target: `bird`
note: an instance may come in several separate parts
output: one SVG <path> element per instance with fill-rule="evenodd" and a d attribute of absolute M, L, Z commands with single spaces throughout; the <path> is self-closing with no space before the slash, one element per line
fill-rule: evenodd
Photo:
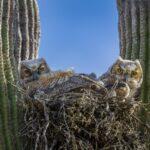
<path fill-rule="evenodd" d="M 115 97 L 124 98 L 122 99 L 127 98 L 128 98 L 128 97 L 130 93 L 130 89 L 127 83 L 123 82 L 117 82 L 114 84 L 108 84 L 104 87 L 107 88 L 108 92 L 108 95 L 106 95 L 110 98 Z"/>
<path fill-rule="evenodd" d="M 123 59 L 123 58 L 119 56 L 118 58 L 108 70 L 107 72 L 100 76 L 98 80 L 103 82 L 105 87 L 109 89 L 114 88 L 114 85 L 116 85 L 116 89 L 114 89 L 118 95 L 126 95 L 123 97 L 130 98 L 135 96 L 139 90 L 140 86 L 141 87 L 143 79 L 143 74 L 142 67 L 139 60 L 131 60 Z M 121 88 L 122 90 L 123 88 L 125 93 L 120 94 L 119 92 L 123 92 L 123 91 L 119 89 Z"/>
<path fill-rule="evenodd" d="M 91 76 L 82 75 L 74 72 L 75 71 L 70 70 L 64 71 L 59 70 L 57 71 L 52 71 L 44 58 L 37 58 L 39 59 L 27 60 L 21 61 L 20 66 L 20 83 L 21 87 L 25 90 L 27 94 L 25 94 L 31 96 L 29 97 L 34 97 L 35 93 L 41 94 L 44 95 L 44 94 L 53 95 L 52 93 L 60 93 L 65 92 L 63 93 L 82 87 L 86 87 L 95 85 L 95 89 L 98 84 L 99 87 L 99 83 L 91 79 L 93 74 L 91 74 Z"/>
<path fill-rule="evenodd" d="M 25 60 L 24 60 L 20 62 L 19 77 L 20 77 L 19 81 L 19 85 L 25 92 L 27 96 L 33 97 L 33 94 L 38 91 L 43 91 L 43 89 L 47 89 L 49 87 L 53 87 L 57 82 L 57 84 L 59 83 L 60 84 L 66 81 L 69 77 L 73 75 L 75 73 L 71 70 L 64 71 L 58 70 L 60 71 L 55 71 L 51 70 L 46 61 L 44 58 L 37 58 L 39 59 Z"/>
<path fill-rule="evenodd" d="M 41 78 L 45 78 L 50 76 L 52 71 L 51 70 L 47 64 L 45 59 L 43 58 L 38 58 L 40 59 L 27 60 L 21 61 L 20 66 L 20 80 L 25 81 L 23 82 L 27 83 L 39 80 Z"/>
<path fill-rule="evenodd" d="M 24 60 L 20 62 L 19 66 L 19 86 L 25 91 L 27 95 L 32 95 L 33 92 L 40 88 L 42 88 L 46 85 L 44 84 L 52 75 L 52 71 L 48 65 L 45 59 L 43 58 L 37 58 L 39 59 Z"/>

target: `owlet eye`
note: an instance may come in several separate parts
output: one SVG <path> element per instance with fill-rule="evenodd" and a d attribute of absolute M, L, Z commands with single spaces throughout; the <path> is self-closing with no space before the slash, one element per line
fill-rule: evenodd
<path fill-rule="evenodd" d="M 46 68 L 46 67 L 43 63 L 39 68 L 39 70 L 38 68 L 39 73 L 45 72 Z"/>
<path fill-rule="evenodd" d="M 117 66 L 115 69 L 116 73 L 118 74 L 122 74 L 123 73 L 123 69 L 122 71 L 121 67 Z"/>
<path fill-rule="evenodd" d="M 131 73 L 131 77 L 136 77 L 138 74 L 138 72 L 136 71 L 132 71 Z"/>
<path fill-rule="evenodd" d="M 31 74 L 30 70 L 26 69 L 24 69 L 23 73 L 24 71 L 24 76 L 27 77 L 31 76 Z"/>

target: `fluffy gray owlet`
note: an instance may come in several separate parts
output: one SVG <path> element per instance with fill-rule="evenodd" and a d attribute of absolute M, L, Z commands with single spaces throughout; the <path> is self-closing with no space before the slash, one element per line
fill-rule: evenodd
<path fill-rule="evenodd" d="M 141 65 L 139 61 L 139 60 L 132 61 L 130 60 L 125 60 L 120 57 L 119 57 L 114 64 L 110 67 L 108 71 L 99 78 L 99 80 L 104 82 L 104 84 L 106 87 L 110 87 L 114 86 L 117 82 L 120 84 L 120 86 L 116 85 L 118 88 L 118 92 L 121 87 L 126 94 L 124 94 L 126 98 L 129 97 L 133 97 L 136 93 L 137 91 L 141 86 L 143 79 L 143 73 Z M 122 88 L 120 83 L 124 83 L 124 88 Z M 123 92 L 122 90 L 119 91 Z M 126 85 L 126 89 L 125 87 Z"/>
<path fill-rule="evenodd" d="M 50 77 L 51 71 L 46 62 L 44 58 L 38 58 L 40 59 L 28 60 L 21 61 L 20 66 L 20 79 L 23 83 L 28 84 L 28 83 L 37 81 L 41 78 L 47 78 L 49 75 Z"/>
<path fill-rule="evenodd" d="M 40 59 L 28 60 L 22 61 L 20 64 L 20 82 L 19 82 L 21 87 L 25 90 L 26 94 L 33 98 L 34 93 L 39 92 L 41 93 L 39 94 L 43 94 L 44 90 L 51 86 L 55 85 L 55 82 L 62 82 L 67 79 L 70 75 L 71 77 L 73 73 L 72 71 L 55 71 L 57 72 L 51 71 L 46 62 L 45 59 L 41 58 Z"/>

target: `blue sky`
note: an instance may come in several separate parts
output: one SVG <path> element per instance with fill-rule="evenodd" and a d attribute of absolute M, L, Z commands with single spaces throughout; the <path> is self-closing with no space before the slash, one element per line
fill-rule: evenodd
<path fill-rule="evenodd" d="M 74 68 L 76 72 L 82 72 L 87 73 L 94 72 L 98 75 L 104 73 L 107 69 L 114 61 L 118 57 L 119 53 L 118 28 L 118 17 L 117 13 L 116 0 L 38 0 L 39 4 L 40 11 L 41 25 L 41 40 L 39 57 L 45 57 L 50 67 L 55 70 L 65 70 L 72 67 Z"/>

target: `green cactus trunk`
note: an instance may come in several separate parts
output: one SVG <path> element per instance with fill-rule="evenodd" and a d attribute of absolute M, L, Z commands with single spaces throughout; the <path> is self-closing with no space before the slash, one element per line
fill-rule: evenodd
<path fill-rule="evenodd" d="M 18 80 L 18 69 L 20 60 L 36 58 L 38 54 L 39 38 L 40 32 L 39 19 L 38 8 L 36 0 L 0 0 L 0 149 L 5 150 L 3 149 L 9 150 L 11 149 L 20 150 L 20 142 L 18 136 L 18 127 L 17 100 L 17 91 L 14 86 Z"/>
<path fill-rule="evenodd" d="M 117 0 L 119 19 L 119 28 L 120 48 L 120 54 L 123 58 L 130 59 L 139 59 L 142 65 L 144 77 L 142 88 L 142 92 L 141 96 L 143 103 L 147 104 L 147 108 L 148 112 L 150 110 L 149 106 L 150 100 L 150 1 L 148 0 Z M 142 121 L 150 123 L 150 117 L 146 111 L 142 109 Z"/>

